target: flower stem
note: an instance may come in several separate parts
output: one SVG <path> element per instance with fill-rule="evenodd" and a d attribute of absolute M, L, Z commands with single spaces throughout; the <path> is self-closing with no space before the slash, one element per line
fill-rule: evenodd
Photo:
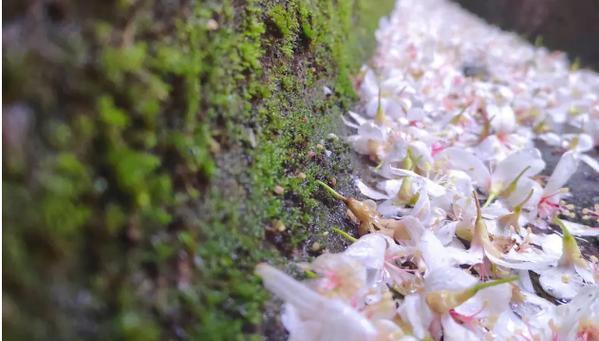
<path fill-rule="evenodd" d="M 344 238 L 353 243 L 354 241 L 355 243 L 358 239 L 350 235 L 346 232 L 338 228 L 333 228 L 333 231 Z"/>
<path fill-rule="evenodd" d="M 323 187 L 330 194 L 336 199 L 345 202 L 347 201 L 347 198 L 342 195 L 329 186 L 323 182 L 319 180 L 316 180 L 316 183 Z"/>

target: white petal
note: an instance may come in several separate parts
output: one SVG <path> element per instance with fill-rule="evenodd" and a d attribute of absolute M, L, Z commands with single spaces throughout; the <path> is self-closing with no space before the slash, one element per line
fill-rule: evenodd
<path fill-rule="evenodd" d="M 324 327 L 319 321 L 303 320 L 294 306 L 290 304 L 285 304 L 283 308 L 283 312 L 281 315 L 281 320 L 284 326 L 290 334 L 290 338 L 289 341 L 301 341 L 316 340 Z"/>
<path fill-rule="evenodd" d="M 599 226 L 592 227 L 586 225 L 568 221 L 563 219 L 562 221 L 572 235 L 578 236 L 589 237 L 594 237 L 599 236 Z"/>
<path fill-rule="evenodd" d="M 379 192 L 375 190 L 368 186 L 359 179 L 356 178 L 354 181 L 356 185 L 362 194 L 371 199 L 378 200 L 388 199 L 391 198 L 387 195 Z"/>
<path fill-rule="evenodd" d="M 415 204 L 413 208 L 410 212 L 410 215 L 420 219 L 423 223 L 428 224 L 430 220 L 431 208 L 431 204 L 428 195 L 423 188 L 419 193 L 418 199 Z"/>
<path fill-rule="evenodd" d="M 408 209 L 404 209 L 403 207 L 397 205 L 394 199 L 390 199 L 380 203 L 377 207 L 377 211 L 384 217 L 391 218 L 399 216 L 408 211 Z"/>
<path fill-rule="evenodd" d="M 580 154 L 580 159 L 584 162 L 596 172 L 599 173 L 599 161 L 593 158 L 588 155 L 584 154 L 582 154 L 581 156 Z"/>
<path fill-rule="evenodd" d="M 388 243 L 393 243 L 393 240 L 387 240 L 382 234 L 378 234 L 370 234 L 364 235 L 346 249 L 343 253 L 348 256 L 358 261 L 366 267 L 371 269 L 382 270 L 384 264 L 385 252 Z"/>
<path fill-rule="evenodd" d="M 428 305 L 420 295 L 416 294 L 412 294 L 405 297 L 403 302 L 398 309 L 398 312 L 402 319 L 410 324 L 413 333 L 418 339 L 423 339 L 429 335 L 428 329 L 434 318 L 433 314 Z"/>
<path fill-rule="evenodd" d="M 543 194 L 543 189 L 539 183 L 534 180 L 530 178 L 519 179 L 516 189 L 505 200 L 510 207 L 514 207 L 522 203 L 530 193 L 531 189 L 533 191 L 531 196 L 528 200 L 523 207 L 530 208 L 535 208 L 540 200 Z"/>
<path fill-rule="evenodd" d="M 375 140 L 380 141 L 384 141 L 386 138 L 386 133 L 384 129 L 377 125 L 372 122 L 367 122 L 363 124 L 358 128 L 358 135 L 362 138 Z"/>
<path fill-rule="evenodd" d="M 500 340 L 509 340 L 515 335 L 520 335 L 524 336 L 526 340 L 533 340 L 532 335 L 530 335 L 529 326 L 522 321 L 518 316 L 509 310 L 500 315 L 500 316 L 493 328 L 492 332 L 495 339 Z"/>
<path fill-rule="evenodd" d="M 443 160 L 449 164 L 451 169 L 461 170 L 467 173 L 474 181 L 479 186 L 487 186 L 490 178 L 490 175 L 488 170 L 481 161 L 472 154 L 460 148 L 454 147 L 450 147 L 441 152 L 437 156 L 437 160 Z"/>
<path fill-rule="evenodd" d="M 540 137 L 539 138 L 549 145 L 552 146 L 560 146 L 562 141 L 559 135 L 553 132 L 549 132 L 538 136 Z"/>
<path fill-rule="evenodd" d="M 280 298 L 293 305 L 302 312 L 315 312 L 318 306 L 325 304 L 327 299 L 283 272 L 267 264 L 259 264 L 256 268 L 256 273 L 261 277 L 266 288 Z"/>
<path fill-rule="evenodd" d="M 496 135 L 491 135 L 486 138 L 478 145 L 476 147 L 474 152 L 477 158 L 484 161 L 493 160 L 497 159 L 497 155 L 503 153 L 504 146 L 503 145 Z"/>
<path fill-rule="evenodd" d="M 357 124 L 358 126 L 363 124 L 367 122 L 367 119 L 356 113 L 351 111 L 349 111 L 348 114 Z"/>
<path fill-rule="evenodd" d="M 427 292 L 443 290 L 460 291 L 473 286 L 480 281 L 471 275 L 464 270 L 452 267 L 442 267 L 444 268 L 439 268 L 427 274 L 425 278 L 425 287 Z"/>
<path fill-rule="evenodd" d="M 397 176 L 406 177 L 412 177 L 420 180 L 425 183 L 427 191 L 430 195 L 435 196 L 435 197 L 445 195 L 446 189 L 442 186 L 438 184 L 426 177 L 424 177 L 414 172 L 409 170 L 391 167 L 390 170 L 391 173 Z"/>
<path fill-rule="evenodd" d="M 425 229 L 420 220 L 412 216 L 408 216 L 401 217 L 401 221 L 404 225 L 413 243 L 418 243 L 425 232 Z"/>
<path fill-rule="evenodd" d="M 256 268 L 256 273 L 262 277 L 265 287 L 297 309 L 297 314 L 290 312 L 286 322 L 292 330 L 311 328 L 311 332 L 306 332 L 290 338 L 301 341 L 303 337 L 311 337 L 315 340 L 356 340 L 374 340 L 376 336 L 376 331 L 374 327 L 365 317 L 345 303 L 339 300 L 328 299 L 302 284 L 286 274 L 266 264 L 259 264 Z M 301 316 L 305 322 L 300 327 L 296 325 L 299 321 L 295 316 Z"/>
<path fill-rule="evenodd" d="M 557 298 L 564 299 L 571 299 L 576 296 L 581 289 L 585 285 L 582 279 L 572 268 L 560 267 L 554 267 L 541 272 L 539 279 L 539 282 L 544 290 L 551 295 Z"/>
<path fill-rule="evenodd" d="M 485 254 L 492 263 L 511 269 L 528 270 L 536 270 L 538 271 L 546 269 L 556 261 L 547 259 L 541 255 L 532 253 L 526 254 L 519 254 L 512 252 L 499 256 L 485 249 Z"/>
<path fill-rule="evenodd" d="M 487 108 L 489 116 L 491 120 L 491 125 L 494 130 L 498 132 L 510 132 L 515 128 L 516 122 L 515 115 L 511 107 L 506 105 L 501 107 L 492 106 Z"/>
<path fill-rule="evenodd" d="M 574 152 L 566 152 L 561 157 L 552 174 L 548 180 L 544 190 L 544 195 L 549 195 L 554 193 L 564 186 L 569 179 L 576 171 L 578 167 L 579 161 Z"/>
<path fill-rule="evenodd" d="M 455 230 L 457 226 L 457 222 L 453 221 L 455 222 L 448 222 L 442 225 L 435 233 L 437 237 L 442 243 L 444 245 L 451 243 L 453 239 L 455 234 Z"/>
<path fill-rule="evenodd" d="M 583 319 L 590 321 L 599 321 L 599 288 L 595 287 L 588 287 L 580 290 L 579 294 L 575 297 L 567 304 L 556 307 L 556 320 L 558 321 L 559 329 L 558 336 L 560 340 L 570 340 L 575 339 L 578 331 L 579 322 Z"/>
<path fill-rule="evenodd" d="M 530 235 L 530 238 L 535 245 L 541 246 L 543 250 L 547 256 L 553 259 L 558 259 L 562 256 L 563 241 L 562 237 L 556 234 L 534 234 L 534 233 Z"/>
<path fill-rule="evenodd" d="M 512 289 L 510 284 L 506 283 L 503 284 L 483 289 L 475 295 L 462 304 L 455 308 L 458 313 L 464 315 L 471 316 L 476 314 L 477 317 L 487 317 L 496 316 L 509 309 L 509 306 L 512 294 Z"/>
<path fill-rule="evenodd" d="M 594 146 L 593 140 L 591 136 L 583 133 L 584 134 L 579 134 L 574 136 L 578 138 L 578 142 L 575 147 L 574 150 L 581 153 L 591 150 Z"/>
<path fill-rule="evenodd" d="M 499 180 L 505 187 L 513 180 L 527 167 L 529 167 L 523 175 L 524 178 L 534 176 L 543 170 L 545 166 L 545 163 L 542 159 L 540 151 L 535 148 L 527 148 L 514 153 L 509 156 L 498 164 L 493 172 L 493 181 Z"/>
<path fill-rule="evenodd" d="M 390 197 L 394 197 L 399 191 L 400 190 L 403 179 L 393 179 L 389 180 L 385 180 L 377 184 L 377 188 L 385 193 Z"/>
<path fill-rule="evenodd" d="M 439 268 L 446 267 L 451 265 L 450 259 L 445 256 L 441 257 L 438 255 L 446 255 L 444 246 L 438 238 L 429 230 L 425 230 L 420 239 L 418 246 L 418 248 L 420 251 L 429 271 L 434 271 Z"/>
<path fill-rule="evenodd" d="M 527 270 L 517 270 L 518 278 L 519 276 L 518 283 L 520 288 L 529 292 L 534 292 L 534 288 L 531 280 L 529 271 Z"/>

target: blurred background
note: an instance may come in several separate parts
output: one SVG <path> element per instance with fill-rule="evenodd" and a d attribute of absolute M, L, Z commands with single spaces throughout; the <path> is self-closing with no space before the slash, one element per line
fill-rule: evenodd
<path fill-rule="evenodd" d="M 393 0 L 199 0 L 9 0 L 2 3 L 3 133 L 3 335 L 9 340 L 137 340 L 194 339 L 207 340 L 280 339 L 285 336 L 278 318 L 278 304 L 271 304 L 252 270 L 257 262 L 267 260 L 284 268 L 289 259 L 301 261 L 327 250 L 340 250 L 346 242 L 326 232 L 333 226 L 351 226 L 339 204 L 318 194 L 314 180 L 324 180 L 350 196 L 353 156 L 337 136 L 345 134 L 338 117 L 356 103 L 354 76 L 375 50 L 374 32 L 381 17 L 391 12 Z M 496 25 L 580 58 L 583 65 L 599 66 L 599 2 L 591 0 L 463 0 L 457 2 Z"/>
<path fill-rule="evenodd" d="M 581 64 L 599 71 L 599 1 L 589 0 L 491 0 L 484 1 L 472 0 L 454 0 L 465 8 L 483 18 L 489 22 L 505 30 L 515 31 L 533 43 L 541 44 L 553 50 L 559 50 L 567 52 L 572 61 L 579 57 Z"/>

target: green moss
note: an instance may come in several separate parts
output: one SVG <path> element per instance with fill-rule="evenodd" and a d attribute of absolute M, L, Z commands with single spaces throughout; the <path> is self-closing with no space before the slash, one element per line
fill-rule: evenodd
<path fill-rule="evenodd" d="M 229 1 L 208 0 L 193 4 L 168 5 L 159 1 L 142 4 L 129 1 L 74 4 L 65 15 L 74 32 L 70 35 L 51 35 L 63 24 L 49 20 L 30 42 L 48 41 L 62 53 L 52 54 L 9 40 L 3 59 L 6 87 L 5 122 L 27 126 L 6 148 L 3 197 L 5 306 L 3 323 L 9 338 L 46 339 L 165 339 L 184 338 L 218 340 L 257 338 L 271 331 L 272 321 L 262 321 L 263 303 L 268 297 L 252 270 L 260 260 L 282 265 L 288 256 L 309 257 L 305 249 L 315 242 L 329 248 L 332 211 L 319 200 L 315 179 L 349 183 L 347 148 L 340 141 L 324 140 L 327 133 L 339 131 L 339 117 L 354 100 L 350 76 L 374 49 L 373 31 L 379 16 L 388 12 L 393 1 L 385 0 L 376 6 L 364 0 L 322 1 L 247 1 L 241 6 Z M 21 9 L 5 20 L 26 24 L 29 12 Z M 284 223 L 285 231 L 275 231 L 270 227 L 276 220 Z M 334 96 L 325 96 L 321 89 L 326 85 L 334 90 Z M 282 196 L 273 192 L 276 185 L 285 188 Z M 333 154 L 328 157 L 321 144 Z"/>

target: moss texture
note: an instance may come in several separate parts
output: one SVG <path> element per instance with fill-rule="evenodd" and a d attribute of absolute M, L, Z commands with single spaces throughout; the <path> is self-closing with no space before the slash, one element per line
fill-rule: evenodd
<path fill-rule="evenodd" d="M 347 187 L 350 168 L 347 147 L 328 132 L 340 132 L 339 116 L 355 101 L 351 76 L 372 52 L 375 44 L 372 34 L 380 16 L 389 13 L 394 1 L 340 0 L 249 0 L 245 1 L 125 0 L 103 1 L 6 1 L 4 5 L 3 44 L 3 146 L 3 328 L 7 339 L 106 339 L 149 340 L 182 339 L 224 340 L 274 338 L 281 332 L 273 313 L 262 314 L 268 296 L 252 272 L 256 263 L 265 260 L 281 265 L 289 258 L 304 259 L 342 242 L 329 233 L 331 225 L 348 223 L 331 213 L 340 209 L 315 188 L 316 178 Z M 324 95 L 323 86 L 331 88 L 332 94 Z"/>

